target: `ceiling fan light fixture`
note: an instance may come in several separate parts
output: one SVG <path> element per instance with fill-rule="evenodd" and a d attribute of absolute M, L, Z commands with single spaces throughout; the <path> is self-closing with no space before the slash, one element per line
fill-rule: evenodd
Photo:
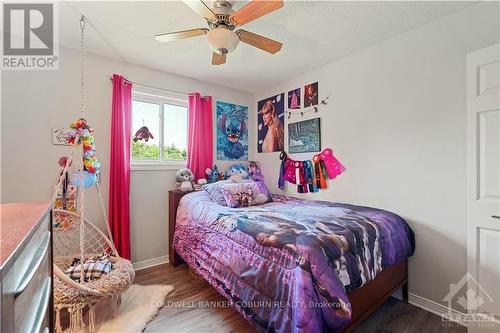
<path fill-rule="evenodd" d="M 207 33 L 208 42 L 213 51 L 224 55 L 232 52 L 237 46 L 240 40 L 237 34 L 233 31 L 223 27 L 217 27 Z"/>

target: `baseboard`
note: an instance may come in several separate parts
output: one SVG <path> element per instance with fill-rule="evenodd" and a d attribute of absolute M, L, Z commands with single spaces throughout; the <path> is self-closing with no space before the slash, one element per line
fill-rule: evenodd
<path fill-rule="evenodd" d="M 422 309 L 432 313 L 441 317 L 445 315 L 451 314 L 453 316 L 446 316 L 449 318 L 458 319 L 454 322 L 465 326 L 465 322 L 460 319 L 465 317 L 467 314 L 453 309 L 449 309 L 448 307 L 420 296 L 409 292 L 409 303 Z"/>
<path fill-rule="evenodd" d="M 134 270 L 136 271 L 156 266 L 162 264 L 168 263 L 169 261 L 168 256 L 160 256 L 162 257 L 158 257 L 140 261 L 133 263 Z"/>

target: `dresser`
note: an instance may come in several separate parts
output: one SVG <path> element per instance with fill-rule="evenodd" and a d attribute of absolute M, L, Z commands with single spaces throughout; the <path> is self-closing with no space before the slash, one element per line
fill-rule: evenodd
<path fill-rule="evenodd" d="M 16 203 L 0 205 L 0 225 L 1 229 L 0 242 L 0 276 L 1 280 L 0 323 L 0 333 L 52 332 L 52 292 L 53 288 L 52 271 L 51 203 L 47 202 L 30 202 L 28 203 Z"/>
<path fill-rule="evenodd" d="M 177 209 L 180 201 L 183 196 L 192 192 L 183 192 L 179 190 L 170 190 L 169 193 L 169 206 L 168 204 L 169 209 L 168 213 L 169 219 L 169 261 L 172 266 L 176 267 L 182 260 L 175 252 L 173 248 L 173 240 L 175 229 L 177 213 Z"/>

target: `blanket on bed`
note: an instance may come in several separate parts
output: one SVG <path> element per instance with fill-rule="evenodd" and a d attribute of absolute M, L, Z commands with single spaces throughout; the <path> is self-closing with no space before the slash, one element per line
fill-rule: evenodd
<path fill-rule="evenodd" d="M 351 308 L 347 295 L 350 290 L 361 286 L 373 278 L 385 267 L 404 260 L 414 252 L 414 234 L 405 221 L 397 215 L 383 210 L 346 204 L 319 201 L 303 200 L 277 195 L 273 196 L 274 202 L 259 206 L 244 208 L 231 208 L 219 205 L 211 200 L 207 193 L 203 191 L 187 195 L 181 200 L 178 210 L 176 230 L 174 236 L 174 248 L 178 254 L 224 296 L 228 299 L 236 309 L 260 331 L 273 332 L 316 332 L 337 331 L 350 322 Z"/>

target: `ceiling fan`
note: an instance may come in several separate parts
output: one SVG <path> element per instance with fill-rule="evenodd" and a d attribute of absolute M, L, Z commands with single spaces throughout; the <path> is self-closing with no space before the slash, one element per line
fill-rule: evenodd
<path fill-rule="evenodd" d="M 206 19 L 209 28 L 200 28 L 168 33 L 164 33 L 155 35 L 155 39 L 160 42 L 169 42 L 181 39 L 193 37 L 206 34 L 208 39 L 209 44 L 213 51 L 212 60 L 213 65 L 225 64 L 227 54 L 233 51 L 240 41 L 248 44 L 270 53 L 274 54 L 281 50 L 282 43 L 273 40 L 242 29 L 234 30 L 238 27 L 254 20 L 284 6 L 283 0 L 253 0 L 236 12 L 232 9 L 232 5 L 229 1 L 223 0 L 216 0 L 211 8 L 201 0 L 191 1 L 182 1 L 200 15 Z"/>

